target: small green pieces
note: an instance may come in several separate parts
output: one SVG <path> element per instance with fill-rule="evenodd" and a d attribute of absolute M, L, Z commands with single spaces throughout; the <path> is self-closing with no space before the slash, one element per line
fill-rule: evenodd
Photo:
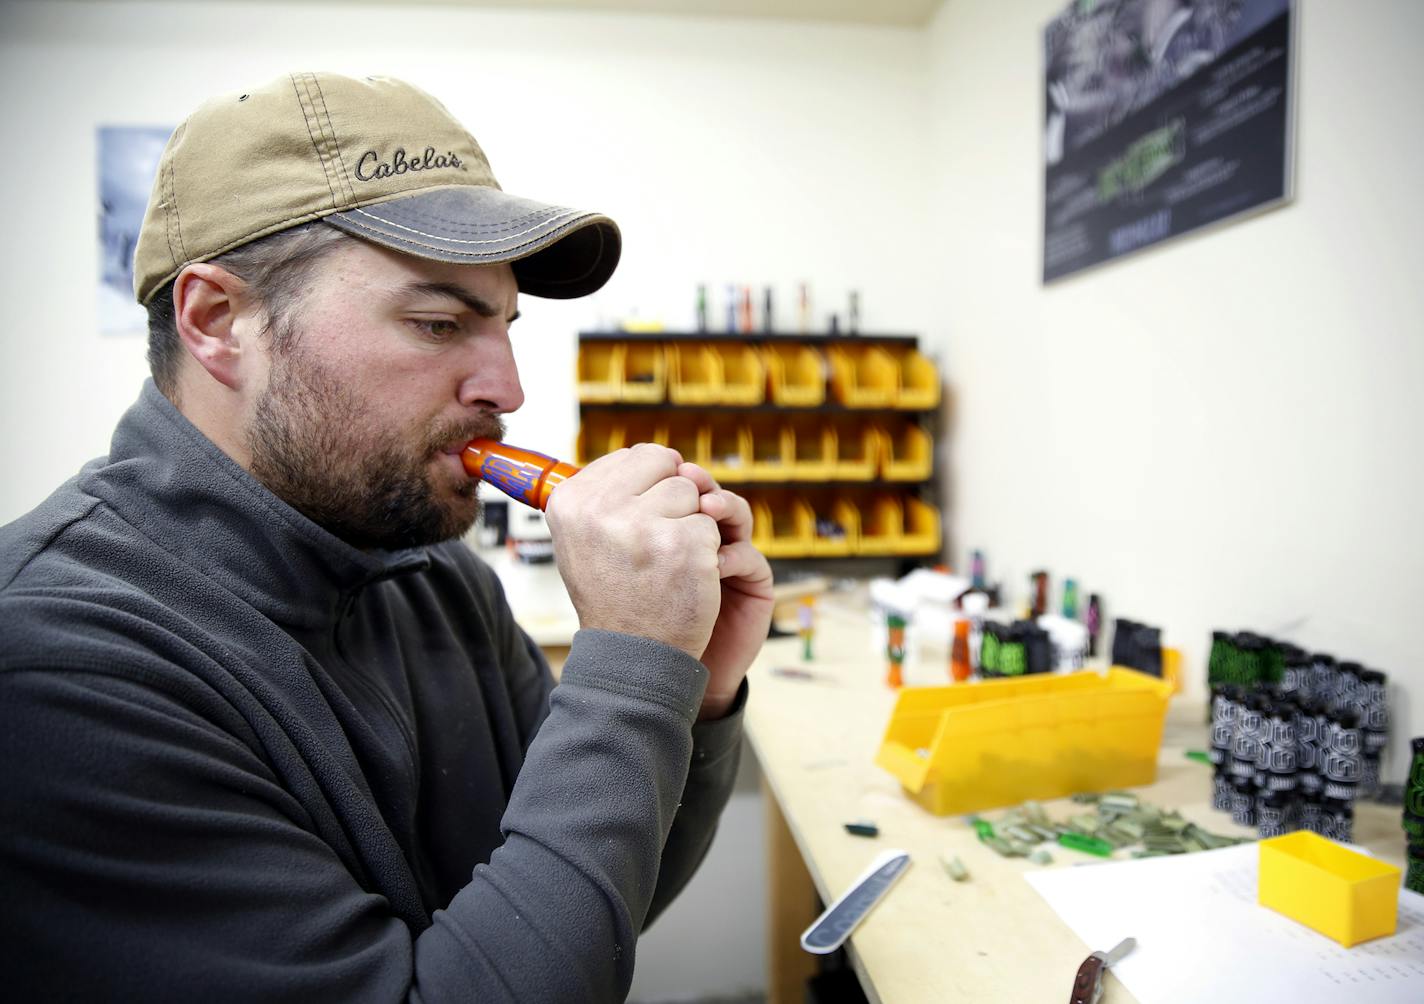
<path fill-rule="evenodd" d="M 971 823 L 981 841 L 985 841 L 995 836 L 995 831 L 993 825 L 987 821 L 975 816 L 970 816 L 967 821 Z"/>
<path fill-rule="evenodd" d="M 1185 754 L 1188 759 L 1204 764 L 1211 765 L 1211 759 L 1207 752 L 1196 750 L 1190 750 Z"/>
<path fill-rule="evenodd" d="M 1032 863 L 1043 866 L 1051 864 L 1053 861 L 1052 855 L 1045 849 L 1039 848 L 1029 855 L 1029 859 Z"/>
<path fill-rule="evenodd" d="M 1115 848 L 1113 844 L 1108 841 L 1077 833 L 1064 833 L 1059 836 L 1058 841 L 1060 845 L 1070 849 L 1077 850 L 1103 857 L 1110 857 Z"/>
<path fill-rule="evenodd" d="M 969 873 L 967 869 L 957 856 L 941 855 L 941 863 L 944 869 L 951 879 L 956 882 L 963 882 L 969 880 Z"/>

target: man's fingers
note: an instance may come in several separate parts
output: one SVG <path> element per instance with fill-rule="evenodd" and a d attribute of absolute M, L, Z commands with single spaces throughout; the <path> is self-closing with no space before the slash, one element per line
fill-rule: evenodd
<path fill-rule="evenodd" d="M 595 460 L 585 467 L 578 477 L 584 480 L 585 485 L 595 482 L 602 482 L 627 495 L 641 494 L 660 481 L 675 476 L 683 461 L 679 452 L 663 446 L 649 443 L 641 443 L 632 447 L 620 449 Z"/>
<path fill-rule="evenodd" d="M 745 591 L 757 593 L 763 586 L 769 596 L 772 576 L 768 562 L 758 549 L 748 541 L 739 541 L 722 545 L 718 552 L 719 577 L 724 580 L 731 578 L 743 580 Z"/>
<path fill-rule="evenodd" d="M 720 488 L 700 496 L 699 503 L 702 511 L 717 521 L 721 530 L 724 541 L 729 542 L 747 540 L 751 539 L 752 523 L 752 515 L 749 503 L 742 497 L 733 492 Z"/>
<path fill-rule="evenodd" d="M 679 518 L 699 512 L 701 494 L 696 484 L 687 478 L 680 476 L 672 476 L 657 482 L 642 493 L 642 498 L 651 504 L 656 514 L 668 518 Z"/>
<path fill-rule="evenodd" d="M 705 469 L 694 463 L 684 462 L 679 467 L 677 472 L 680 476 L 688 478 L 696 484 L 700 492 L 706 493 L 716 490 L 718 486 L 714 478 Z"/>

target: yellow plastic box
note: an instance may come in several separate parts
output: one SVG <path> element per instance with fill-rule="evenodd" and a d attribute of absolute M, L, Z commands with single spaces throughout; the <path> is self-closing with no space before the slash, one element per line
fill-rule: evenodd
<path fill-rule="evenodd" d="M 793 463 L 790 473 L 791 479 L 811 481 L 827 481 L 832 479 L 836 463 L 837 450 L 835 429 L 818 416 L 794 416 L 788 420 L 787 427 L 792 438 Z"/>
<path fill-rule="evenodd" d="M 887 494 L 877 494 L 862 504 L 861 530 L 857 553 L 864 555 L 897 555 L 903 537 L 904 523 L 904 509 L 898 497 Z"/>
<path fill-rule="evenodd" d="M 660 443 L 663 432 L 661 426 L 662 420 L 655 411 L 641 414 L 634 413 L 620 416 L 611 445 L 613 449 L 619 449 L 645 442 Z"/>
<path fill-rule="evenodd" d="M 771 481 L 784 481 L 792 478 L 794 454 L 794 441 L 789 427 L 774 415 L 753 415 L 746 420 L 746 428 L 750 438 L 751 456 L 746 476 L 752 480 Z"/>
<path fill-rule="evenodd" d="M 752 497 L 753 521 L 753 542 L 767 558 L 807 557 L 811 555 L 815 541 L 814 512 L 803 499 L 774 493 L 766 497 Z"/>
<path fill-rule="evenodd" d="M 626 347 L 623 342 L 605 341 L 593 341 L 580 344 L 578 355 L 578 393 L 580 402 L 606 403 L 618 400 L 621 386 L 622 362 Z"/>
<path fill-rule="evenodd" d="M 832 476 L 837 480 L 871 480 L 875 478 L 879 461 L 879 436 L 874 427 L 858 417 L 848 417 L 832 421 L 836 439 L 836 457 Z"/>
<path fill-rule="evenodd" d="M 621 365 L 622 379 L 619 393 L 622 401 L 641 403 L 656 403 L 664 400 L 666 383 L 666 354 L 662 344 L 654 341 L 631 341 L 626 343 Z"/>
<path fill-rule="evenodd" d="M 720 402 L 722 397 L 722 379 L 721 356 L 708 345 L 687 343 L 667 346 L 667 396 L 675 404 L 707 404 Z"/>
<path fill-rule="evenodd" d="M 719 355 L 722 373 L 721 402 L 730 405 L 751 406 L 760 404 L 765 400 L 766 370 L 761 356 L 753 346 L 733 343 L 719 343 L 712 348 Z"/>
<path fill-rule="evenodd" d="M 903 525 L 902 534 L 895 547 L 895 553 L 903 555 L 925 555 L 938 553 L 941 542 L 941 522 L 938 510 L 917 498 L 908 497 L 903 500 Z"/>
<path fill-rule="evenodd" d="M 1401 869 L 1347 848 L 1309 831 L 1299 831 L 1259 842 L 1259 871 L 1258 902 L 1327 936 L 1348 948 L 1375 938 L 1391 935 L 1396 931 Z"/>
<path fill-rule="evenodd" d="M 717 481 L 736 483 L 748 480 L 752 454 L 750 434 L 740 418 L 732 415 L 712 416 L 706 420 L 708 458 L 705 467 Z"/>
<path fill-rule="evenodd" d="M 895 406 L 903 409 L 932 409 L 940 403 L 941 390 L 939 374 L 933 362 L 913 348 L 902 348 L 892 351 L 899 371 L 899 386 Z"/>
<path fill-rule="evenodd" d="M 709 446 L 710 438 L 710 430 L 693 415 L 673 413 L 665 416 L 658 431 L 658 442 L 679 452 L 685 460 L 706 467 L 710 456 Z"/>
<path fill-rule="evenodd" d="M 955 814 L 1019 804 L 1025 801 L 1153 783 L 1171 685 L 1133 670 L 1115 667 L 1102 674 L 1088 671 L 903 690 L 899 696 L 875 762 L 898 778 L 910 798 L 935 815 Z"/>
<path fill-rule="evenodd" d="M 841 497 L 818 495 L 808 501 L 816 518 L 833 522 L 838 525 L 841 531 L 840 535 L 822 535 L 816 526 L 812 553 L 817 556 L 843 556 L 856 553 L 859 545 L 859 512 L 849 500 Z"/>
<path fill-rule="evenodd" d="M 786 407 L 817 407 L 825 400 L 825 361 L 820 352 L 807 345 L 767 345 L 764 350 L 764 358 L 767 370 L 771 399 L 774 403 Z"/>
<path fill-rule="evenodd" d="M 836 400 L 847 407 L 858 408 L 878 408 L 895 406 L 899 392 L 899 367 L 891 354 L 882 347 L 873 345 L 859 346 L 833 346 L 829 352 L 832 392 Z"/>
<path fill-rule="evenodd" d="M 594 413 L 585 416 L 579 428 L 576 446 L 576 463 L 583 465 L 618 448 L 618 425 L 612 415 Z"/>
<path fill-rule="evenodd" d="M 913 422 L 903 422 L 897 425 L 882 426 L 878 428 L 881 475 L 885 480 L 898 481 L 927 481 L 931 474 L 933 461 L 931 436 L 922 428 Z"/>

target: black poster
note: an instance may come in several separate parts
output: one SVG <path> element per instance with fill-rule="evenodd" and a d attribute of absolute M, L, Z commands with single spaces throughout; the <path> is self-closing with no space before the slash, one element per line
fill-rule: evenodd
<path fill-rule="evenodd" d="M 1292 41 L 1293 0 L 1077 0 L 1045 29 L 1045 196 L 1043 278 L 1046 282 L 1222 220 L 1283 202 L 1291 197 Z"/>

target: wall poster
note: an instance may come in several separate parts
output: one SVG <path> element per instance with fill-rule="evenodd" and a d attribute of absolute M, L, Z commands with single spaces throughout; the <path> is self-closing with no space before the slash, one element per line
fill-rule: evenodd
<path fill-rule="evenodd" d="M 1044 30 L 1045 127 L 1044 132 L 1045 184 L 1043 280 L 1047 282 L 1225 219 L 1283 203 L 1292 196 L 1293 0 L 1076 0 Z"/>

